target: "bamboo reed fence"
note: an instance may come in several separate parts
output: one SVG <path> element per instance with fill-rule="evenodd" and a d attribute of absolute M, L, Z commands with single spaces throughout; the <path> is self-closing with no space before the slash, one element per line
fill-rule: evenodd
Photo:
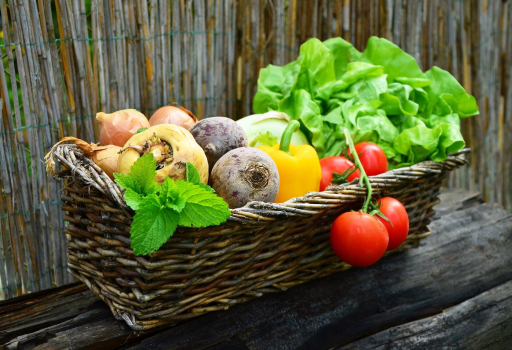
<path fill-rule="evenodd" d="M 478 101 L 482 115 L 462 121 L 462 126 L 467 145 L 473 149 L 470 165 L 454 173 L 448 185 L 482 191 L 486 200 L 500 203 L 512 211 L 512 0 L 246 0 L 132 0 L 0 0 L 3 42 L 0 46 L 3 66 L 1 70 L 0 177 L 0 298 L 7 298 L 67 283 L 73 280 L 66 271 L 66 253 L 60 197 L 60 183 L 46 175 L 42 161 L 44 155 L 61 137 L 71 135 L 90 141 L 97 141 L 99 130 L 94 118 L 97 111 L 112 111 L 125 108 L 137 108 L 147 115 L 162 105 L 176 103 L 194 111 L 201 118 L 222 115 L 237 119 L 251 113 L 251 105 L 260 68 L 270 63 L 282 65 L 296 58 L 301 43 L 311 37 L 326 38 L 341 36 L 361 50 L 371 35 L 388 38 L 414 56 L 424 70 L 434 65 L 449 70 Z"/>

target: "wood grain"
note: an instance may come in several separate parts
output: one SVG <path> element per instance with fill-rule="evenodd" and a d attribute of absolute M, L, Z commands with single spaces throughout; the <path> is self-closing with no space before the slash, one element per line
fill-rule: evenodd
<path fill-rule="evenodd" d="M 65 347 L 76 349 L 120 348 L 141 349 L 247 349 L 319 349 L 346 346 L 357 348 L 358 340 L 363 344 L 384 344 L 404 337 L 403 344 L 418 344 L 433 349 L 440 339 L 448 339 L 451 329 L 455 335 L 452 348 L 457 349 L 455 339 L 461 339 L 473 329 L 475 344 L 505 348 L 511 342 L 507 335 L 512 325 L 511 307 L 512 273 L 509 267 L 512 262 L 512 216 L 499 207 L 480 203 L 472 192 L 451 191 L 442 193 L 443 214 L 431 224 L 433 234 L 417 248 L 389 257 L 369 268 L 351 270 L 297 286 L 285 292 L 267 296 L 233 307 L 228 310 L 209 314 L 176 326 L 157 329 L 152 333 L 132 333 L 124 323 L 114 319 L 106 305 L 94 302 L 89 291 L 59 289 L 52 298 L 52 292 L 40 292 L 7 302 L 0 303 L 0 307 L 11 304 L 10 309 L 0 315 L 4 323 L 0 324 L 0 344 L 6 342 L 5 349 L 59 349 Z M 64 312 L 63 305 L 77 305 L 83 299 L 82 307 L 70 307 Z M 423 343 L 414 343 L 415 333 Z M 47 310 L 39 316 L 34 310 Z M 476 331 L 480 322 L 486 326 Z"/>
<path fill-rule="evenodd" d="M 396 349 L 431 349 L 435 348 L 476 350 L 487 349 L 512 349 L 512 280 L 500 285 L 462 303 L 445 310 L 440 314 L 387 329 L 376 334 L 338 349 L 348 350 L 369 349 L 382 350 L 387 349 L 391 346 Z"/>

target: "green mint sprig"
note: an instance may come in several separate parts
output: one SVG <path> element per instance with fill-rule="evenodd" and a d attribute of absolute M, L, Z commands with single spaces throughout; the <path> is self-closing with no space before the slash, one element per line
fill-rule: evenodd
<path fill-rule="evenodd" d="M 153 154 L 150 153 L 139 158 L 132 166 L 129 174 L 114 173 L 115 181 L 126 190 L 124 197 L 126 202 L 135 212 L 130 232 L 131 240 L 131 247 L 136 255 L 143 255 L 148 254 L 160 248 L 173 234 L 178 226 L 197 227 L 204 227 L 221 224 L 227 220 L 231 213 L 226 202 L 215 194 L 212 188 L 200 182 L 200 174 L 192 163 L 186 163 L 186 173 L 187 181 L 181 180 L 175 181 L 167 177 L 161 185 L 155 181 L 156 171 L 156 162 L 153 158 Z"/>

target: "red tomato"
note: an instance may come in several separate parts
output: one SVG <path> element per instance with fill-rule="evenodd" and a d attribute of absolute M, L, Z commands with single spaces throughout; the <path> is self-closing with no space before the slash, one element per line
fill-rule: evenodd
<path fill-rule="evenodd" d="M 332 157 L 327 157 L 320 160 L 320 163 L 322 171 L 322 178 L 320 184 L 320 191 L 324 191 L 326 187 L 330 185 L 333 178 L 333 172 L 341 174 L 348 169 L 352 167 L 355 167 L 354 163 L 344 157 L 340 156 L 330 156 Z M 351 181 L 361 176 L 359 169 L 355 169 L 357 170 L 347 177 L 347 181 Z"/>
<path fill-rule="evenodd" d="M 395 249 L 401 245 L 405 240 L 409 231 L 409 220 L 407 212 L 405 208 L 400 201 L 390 197 L 385 197 L 378 200 L 377 203 L 380 204 L 380 211 L 389 219 L 393 226 L 387 221 L 376 215 L 377 219 L 383 223 L 387 230 L 389 235 L 389 241 L 387 251 Z"/>
<path fill-rule="evenodd" d="M 377 145 L 373 143 L 369 142 L 362 142 L 355 145 L 355 149 L 358 155 L 362 165 L 367 175 L 370 176 L 378 175 L 384 173 L 388 171 L 388 163 L 387 158 L 383 150 Z"/>
<path fill-rule="evenodd" d="M 345 262 L 353 266 L 362 267 L 370 266 L 379 260 L 384 254 L 388 245 L 389 239 L 387 231 L 384 225 L 374 217 L 366 213 L 358 212 L 348 212 L 339 216 L 334 222 L 330 232 L 330 238 L 332 249 L 339 258 Z"/>

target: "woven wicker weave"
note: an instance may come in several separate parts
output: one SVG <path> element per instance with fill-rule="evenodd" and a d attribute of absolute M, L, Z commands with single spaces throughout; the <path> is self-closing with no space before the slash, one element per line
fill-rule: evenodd
<path fill-rule="evenodd" d="M 56 175 L 66 180 L 62 209 L 69 224 L 65 231 L 68 242 L 68 264 L 70 272 L 108 304 L 116 318 L 123 319 L 133 330 L 141 330 L 194 317 L 207 312 L 226 309 L 230 306 L 270 292 L 277 292 L 307 281 L 350 268 L 335 256 L 330 247 L 329 232 L 333 219 L 345 211 L 359 210 L 367 192 L 355 182 L 331 187 L 325 192 L 309 194 L 282 204 L 252 202 L 242 208 L 232 210 L 232 215 L 224 225 L 200 229 L 179 228 L 161 249 L 147 256 L 134 256 L 130 247 L 129 230 L 134 213 L 124 204 L 121 188 L 111 180 L 74 145 L 60 145 L 54 149 L 53 156 L 64 167 Z M 408 249 L 430 234 L 427 227 L 444 178 L 451 170 L 466 163 L 463 151 L 440 163 L 428 161 L 406 168 L 399 169 L 369 178 L 376 195 L 390 195 L 401 201 L 409 212 L 410 232 L 406 242 L 398 250 Z"/>

